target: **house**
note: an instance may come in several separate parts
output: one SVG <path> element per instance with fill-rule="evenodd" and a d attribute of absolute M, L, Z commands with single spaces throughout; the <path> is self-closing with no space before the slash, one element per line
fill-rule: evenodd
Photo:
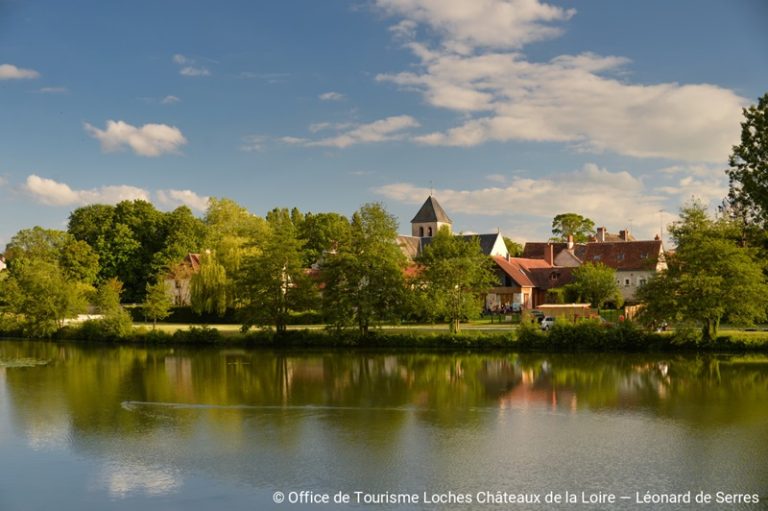
<path fill-rule="evenodd" d="M 5 261 L 5 259 L 3 255 L 0 255 L 0 272 L 1 272 L 7 269 L 7 265 Z"/>
<path fill-rule="evenodd" d="M 441 228 L 446 228 L 451 232 L 453 223 L 436 199 L 430 195 L 411 221 L 411 235 L 400 235 L 397 239 L 398 245 L 411 262 L 418 256 L 431 241 Z M 485 255 L 508 257 L 508 252 L 501 233 L 497 232 L 489 234 L 457 234 L 467 240 L 477 238 L 480 244 L 481 249 Z"/>
<path fill-rule="evenodd" d="M 599 227 L 595 236 L 585 243 L 574 243 L 571 236 L 566 243 L 552 242 L 538 242 L 526 243 L 522 254 L 523 258 L 543 260 L 558 268 L 575 268 L 585 263 L 601 263 L 615 270 L 617 282 L 625 302 L 632 302 L 639 287 L 646 283 L 649 278 L 657 272 L 666 269 L 663 243 L 658 236 L 653 240 L 638 240 L 632 236 L 628 229 L 620 231 L 618 235 L 607 233 L 605 227 Z"/>
<path fill-rule="evenodd" d="M 200 270 L 200 254 L 190 253 L 181 262 L 169 270 L 164 280 L 166 291 L 171 298 L 174 306 L 189 306 L 191 303 L 191 277 Z"/>

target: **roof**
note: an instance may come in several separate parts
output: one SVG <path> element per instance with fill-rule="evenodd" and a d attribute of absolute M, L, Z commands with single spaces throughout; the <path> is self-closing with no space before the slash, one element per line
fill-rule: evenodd
<path fill-rule="evenodd" d="M 602 263 L 616 270 L 628 271 L 633 270 L 655 270 L 659 255 L 662 251 L 662 240 L 651 240 L 647 241 L 630 241 L 587 243 L 586 251 L 582 260 L 586 263 Z"/>
<path fill-rule="evenodd" d="M 557 255 L 561 251 L 567 248 L 567 243 L 563 242 L 526 242 L 521 257 L 531 259 L 545 259 L 545 252 L 548 245 L 553 245 L 553 255 Z"/>
<path fill-rule="evenodd" d="M 399 235 L 396 240 L 398 245 L 403 253 L 411 260 L 415 259 L 419 255 L 421 248 L 421 238 L 412 236 L 403 235 Z"/>
<path fill-rule="evenodd" d="M 545 290 L 562 286 L 571 282 L 573 278 L 572 273 L 574 268 L 560 267 L 553 266 L 542 259 L 516 258 L 506 258 L 499 256 L 494 256 L 493 259 L 499 268 L 521 287 L 534 287 Z"/>
<path fill-rule="evenodd" d="M 489 234 L 461 235 L 460 235 L 464 240 L 470 241 L 475 238 L 478 238 L 482 252 L 487 256 L 491 255 L 494 246 L 501 235 L 498 233 L 491 233 Z"/>
<path fill-rule="evenodd" d="M 452 220 L 448 216 L 435 198 L 430 195 L 420 209 L 416 215 L 411 221 L 411 223 L 440 222 L 450 224 L 452 224 Z"/>
<path fill-rule="evenodd" d="M 479 240 L 480 247 L 484 255 L 489 256 L 491 255 L 494 246 L 500 234 L 496 233 L 489 234 L 478 234 L 466 235 L 462 234 L 453 236 L 459 237 L 467 241 L 471 241 L 476 238 Z M 421 251 L 430 244 L 433 238 L 431 237 L 424 237 L 420 238 L 416 237 L 417 240 L 421 240 Z M 404 237 L 402 236 L 398 236 L 398 241 Z"/>

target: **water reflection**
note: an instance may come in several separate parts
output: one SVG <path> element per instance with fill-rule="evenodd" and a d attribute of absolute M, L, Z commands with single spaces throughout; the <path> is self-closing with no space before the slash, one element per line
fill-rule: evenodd
<path fill-rule="evenodd" d="M 704 356 L 387 353 L 274 352 L 242 349 L 140 347 L 0 341 L 0 448 L 10 436 L 23 440 L 32 451 L 60 449 L 97 462 L 88 487 L 117 499 L 185 494 L 195 490 L 194 477 L 230 481 L 260 492 L 291 484 L 320 488 L 357 488 L 386 491 L 431 485 L 448 489 L 482 484 L 493 490 L 512 481 L 520 488 L 546 489 L 558 481 L 563 488 L 579 489 L 578 483 L 626 485 L 639 480 L 649 487 L 684 484 L 690 476 L 700 485 L 737 481 L 748 490 L 768 479 L 768 407 L 768 357 L 757 355 Z"/>

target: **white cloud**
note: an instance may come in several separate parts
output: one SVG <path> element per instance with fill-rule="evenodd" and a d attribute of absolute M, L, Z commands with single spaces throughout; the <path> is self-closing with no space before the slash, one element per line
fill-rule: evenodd
<path fill-rule="evenodd" d="M 674 182 L 662 186 L 658 186 L 656 190 L 661 193 L 687 200 L 694 197 L 700 200 L 706 205 L 713 207 L 721 204 L 729 189 L 728 179 L 722 166 L 692 165 L 687 166 L 677 165 L 661 169 L 660 174 L 665 175 L 669 178 L 674 179 Z"/>
<path fill-rule="evenodd" d="M 25 79 L 32 79 L 40 77 L 40 73 L 34 70 L 19 68 L 17 66 L 9 64 L 2 64 L 0 67 L 0 80 Z"/>
<path fill-rule="evenodd" d="M 345 95 L 341 93 L 331 91 L 319 95 L 318 98 L 323 101 L 340 101 L 345 99 Z"/>
<path fill-rule="evenodd" d="M 172 58 L 174 63 L 180 66 L 179 73 L 184 76 L 192 77 L 201 76 L 210 76 L 210 71 L 206 68 L 198 64 L 196 60 L 181 54 L 175 54 Z"/>
<path fill-rule="evenodd" d="M 731 90 L 708 84 L 633 84 L 625 80 L 628 59 L 618 56 L 602 56 L 590 53 L 557 56 L 545 62 L 532 62 L 517 49 L 528 42 L 557 35 L 547 23 L 568 20 L 575 12 L 544 4 L 537 0 L 376 0 L 386 12 L 429 27 L 438 33 L 441 45 L 435 49 L 421 42 L 409 42 L 407 46 L 419 61 L 420 70 L 377 75 L 377 80 L 394 83 L 405 90 L 420 92 L 428 104 L 464 114 L 462 120 L 454 127 L 421 135 L 414 140 L 424 145 L 474 146 L 491 141 L 544 141 L 565 143 L 582 152 L 611 152 L 639 158 L 657 157 L 696 162 L 723 162 L 737 140 L 742 107 L 749 102 Z M 413 33 L 413 22 L 405 26 Z"/>
<path fill-rule="evenodd" d="M 138 155 L 149 157 L 155 157 L 167 153 L 176 153 L 187 141 L 178 128 L 163 124 L 146 124 L 140 127 L 133 126 L 123 121 L 108 120 L 105 130 L 101 130 L 88 123 L 85 124 L 85 130 L 93 137 L 99 140 L 103 151 L 108 152 L 120 150 L 125 146 L 129 147 Z"/>
<path fill-rule="evenodd" d="M 181 100 L 181 99 L 177 97 L 172 95 L 168 95 L 163 98 L 160 102 L 162 103 L 160 104 L 174 104 L 182 101 Z"/>
<path fill-rule="evenodd" d="M 419 124 L 413 117 L 405 115 L 393 116 L 367 124 L 361 125 L 340 133 L 334 136 L 318 140 L 311 141 L 306 143 L 307 146 L 317 146 L 343 148 L 358 144 L 390 141 L 395 140 L 399 140 L 405 137 L 404 130 L 419 126 Z"/>
<path fill-rule="evenodd" d="M 183 205 L 185 205 L 194 210 L 204 212 L 208 206 L 209 196 L 201 196 L 190 190 L 177 190 L 171 189 L 169 190 L 161 190 L 156 192 L 156 196 L 159 204 L 170 208 L 174 208 Z"/>
<path fill-rule="evenodd" d="M 423 23 L 439 33 L 448 42 L 478 47 L 517 48 L 529 42 L 552 38 L 560 34 L 562 30 L 549 24 L 553 22 L 566 21 L 576 13 L 574 9 L 565 9 L 533 0 L 377 0 L 375 4 L 391 15 L 401 16 L 412 22 Z M 411 35 L 415 29 L 414 24 L 401 22 L 392 29 L 399 35 Z"/>
<path fill-rule="evenodd" d="M 149 201 L 149 193 L 143 189 L 127 185 L 107 186 L 86 190 L 74 190 L 68 185 L 51 179 L 43 178 L 33 174 L 27 177 L 26 181 L 22 188 L 27 194 L 40 203 L 53 206 L 62 206 L 92 204 L 96 203 L 115 204 L 124 200 L 135 200 L 139 199 Z"/>

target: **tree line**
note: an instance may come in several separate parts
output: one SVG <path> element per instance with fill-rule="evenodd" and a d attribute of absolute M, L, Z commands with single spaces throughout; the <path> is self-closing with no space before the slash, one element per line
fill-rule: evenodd
<path fill-rule="evenodd" d="M 5 247 L 8 269 L 0 278 L 0 303 L 5 330 L 12 324 L 30 336 L 48 336 L 64 325 L 65 320 L 85 311 L 89 304 L 105 317 L 98 324 L 118 336 L 127 331 L 132 323 L 120 303 L 142 303 L 146 316 L 153 321 L 165 319 L 172 304 L 165 282 L 169 275 L 185 271 L 183 260 L 188 253 L 200 253 L 200 266 L 197 272 L 189 272 L 192 309 L 198 313 L 220 314 L 234 309 L 244 328 L 269 326 L 283 333 L 294 313 L 316 309 L 332 329 L 356 328 L 364 336 L 373 325 L 406 317 L 431 320 L 448 320 L 456 332 L 461 320 L 480 314 L 484 292 L 496 281 L 490 260 L 484 255 L 477 240 L 466 240 L 441 231 L 417 260 L 417 270 L 407 271 L 408 262 L 397 242 L 397 220 L 379 203 L 364 204 L 349 219 L 337 213 L 303 213 L 298 209 L 277 208 L 260 218 L 230 199 L 211 199 L 204 217 L 198 218 L 186 207 L 163 213 L 146 201 L 126 201 L 113 205 L 88 205 L 72 211 L 66 232 L 36 227 L 18 232 Z"/>

